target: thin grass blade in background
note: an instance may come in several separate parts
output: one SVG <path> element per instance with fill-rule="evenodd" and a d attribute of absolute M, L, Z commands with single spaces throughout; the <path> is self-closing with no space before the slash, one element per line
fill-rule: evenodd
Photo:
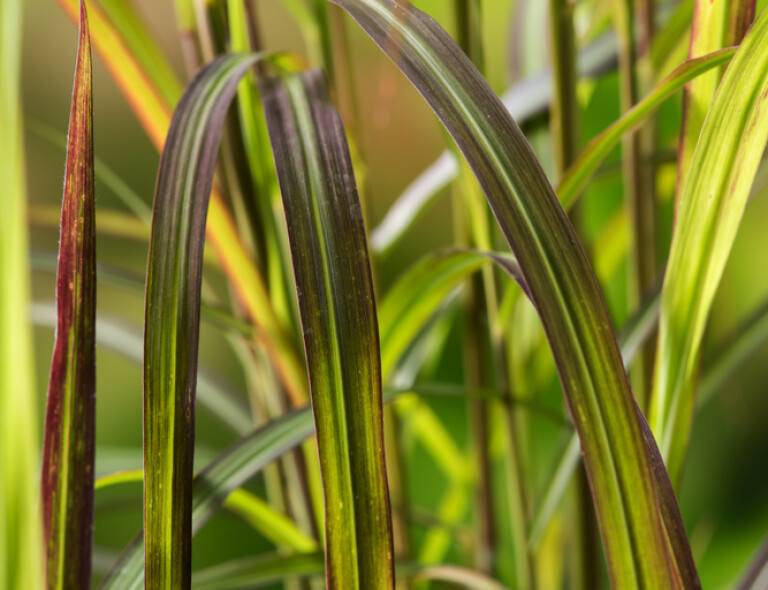
<path fill-rule="evenodd" d="M 298 294 L 325 494 L 326 576 L 329 589 L 393 589 L 394 577 L 391 519 L 384 457 L 381 376 L 376 309 L 364 227 L 349 151 L 340 117 L 330 103 L 321 73 L 315 72 L 265 84 L 264 101 L 285 210 Z"/>
<path fill-rule="evenodd" d="M 217 152 L 227 109 L 234 96 L 237 82 L 257 58 L 242 56 L 219 59 L 201 72 L 188 89 L 175 114 L 161 160 L 156 187 L 147 279 L 145 322 L 144 389 L 145 524 L 146 588 L 188 588 L 191 582 L 191 536 L 195 398 L 198 354 L 202 263 L 207 207 L 212 185 Z"/>
<path fill-rule="evenodd" d="M 31 326 L 28 317 L 30 279 L 29 274 L 26 189 L 22 131 L 21 86 L 22 13 L 25 3 L 21 0 L 1 0 L 0 5 L 0 138 L 0 177 L 3 181 L 0 251 L 0 482 L 0 588 L 39 588 L 43 586 L 42 549 L 38 494 L 38 422 Z"/>
<path fill-rule="evenodd" d="M 58 319 L 47 399 L 41 490 L 48 588 L 88 588 L 90 584 L 93 517 L 93 497 L 95 434 L 96 243 L 92 111 L 92 73 L 90 38 L 84 1 L 81 5 L 80 35 L 70 115 L 64 190 L 62 202 L 56 296 Z"/>
<path fill-rule="evenodd" d="M 543 323 L 560 370 L 561 380 L 580 437 L 593 492 L 613 584 L 626 588 L 696 586 L 699 581 L 679 578 L 687 570 L 672 561 L 651 466 L 652 449 L 648 449 L 601 293 L 593 273 L 574 232 L 523 135 L 480 76 L 449 37 L 425 14 L 395 2 L 379 0 L 338 0 L 341 4 L 394 60 L 427 99 L 457 141 L 478 176 L 522 270 Z"/>
<path fill-rule="evenodd" d="M 637 128 L 667 100 L 688 82 L 706 74 L 715 68 L 729 62 L 735 53 L 735 48 L 728 48 L 684 62 L 663 80 L 644 98 L 591 141 L 568 170 L 558 187 L 557 192 L 563 206 L 567 209 L 571 207 L 586 188 L 596 172 L 625 134 Z"/>
<path fill-rule="evenodd" d="M 736 587 L 736 590 L 761 590 L 768 587 L 768 542 L 765 542 L 754 558 L 743 578 Z"/>
<path fill-rule="evenodd" d="M 704 123 L 678 205 L 677 218 L 662 296 L 657 362 L 649 420 L 674 481 L 680 474 L 691 425 L 694 390 L 692 386 L 707 318 L 744 211 L 753 181 L 768 138 L 768 12 L 764 12 L 744 40 L 728 68 Z"/>
<path fill-rule="evenodd" d="M 746 20 L 750 15 L 754 18 L 755 0 L 735 0 L 725 1 L 695 0 L 692 20 L 688 59 L 693 59 L 731 45 L 739 44 L 748 24 Z M 692 81 L 687 85 L 684 93 L 683 108 L 684 113 L 678 151 L 678 196 L 684 185 L 705 118 L 712 102 L 722 75 L 722 69 L 708 73 Z"/>

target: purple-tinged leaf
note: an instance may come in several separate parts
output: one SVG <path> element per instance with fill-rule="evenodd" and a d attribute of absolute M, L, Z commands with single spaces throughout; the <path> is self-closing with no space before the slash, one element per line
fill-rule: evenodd
<path fill-rule="evenodd" d="M 48 588 L 88 588 L 90 584 L 93 504 L 95 413 L 95 324 L 96 302 L 94 172 L 93 158 L 91 49 L 85 5 L 81 3 L 80 35 L 70 115 L 64 188 L 61 215 L 56 297 L 58 318 L 48 393 L 42 473 L 42 498 L 47 584 Z"/>

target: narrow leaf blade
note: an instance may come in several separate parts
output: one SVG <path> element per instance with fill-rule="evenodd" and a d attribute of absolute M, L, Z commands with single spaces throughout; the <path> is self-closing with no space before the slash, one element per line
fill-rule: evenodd
<path fill-rule="evenodd" d="M 691 421 L 694 391 L 693 382 L 707 318 L 747 202 L 753 180 L 768 138 L 768 12 L 764 12 L 745 39 L 728 67 L 703 126 L 680 197 L 675 228 L 662 296 L 657 362 L 649 421 L 674 479 L 680 472 Z"/>
<path fill-rule="evenodd" d="M 676 587 L 680 568 L 673 567 L 651 468 L 651 451 L 647 446 L 599 287 L 577 238 L 521 131 L 489 88 L 451 39 L 430 19 L 410 6 L 390 0 L 337 0 L 385 51 L 389 54 L 429 102 L 458 143 L 481 182 L 503 232 L 517 258 L 546 331 L 559 368 L 562 384 L 579 434 L 596 506 L 613 583 L 622 587 Z M 690 587 L 698 581 L 685 580 Z"/>
<path fill-rule="evenodd" d="M 0 130 L 0 176 L 4 184 L 2 227 L 3 236 L 0 240 L 0 478 L 3 483 L 0 487 L 0 587 L 15 588 L 38 588 L 42 586 L 42 551 L 38 488 L 38 418 L 34 375 L 35 371 L 31 327 L 28 317 L 29 291 L 29 274 L 26 191 L 22 129 L 21 88 L 22 15 L 26 4 L 21 0 L 4 0 L 0 5 Z"/>
<path fill-rule="evenodd" d="M 190 86 L 175 113 L 161 160 L 156 187 L 147 279 L 145 322 L 144 388 L 145 525 L 147 588 L 187 588 L 191 579 L 192 472 L 194 444 L 194 415 L 199 336 L 201 275 L 206 216 L 217 152 L 227 109 L 234 96 L 237 82 L 257 58 L 248 56 L 222 57 L 202 71 Z"/>
<path fill-rule="evenodd" d="M 45 536 L 47 588 L 88 588 L 90 583 L 93 510 L 95 416 L 95 350 L 96 278 L 94 176 L 92 114 L 92 82 L 90 41 L 85 4 L 81 2 L 80 33 L 69 126 L 64 191 L 62 202 L 56 296 L 58 319 L 48 392 L 42 474 L 43 523 Z"/>
<path fill-rule="evenodd" d="M 321 73 L 314 72 L 266 84 L 264 101 L 286 216 L 300 308 L 325 497 L 326 541 L 326 575 L 329 588 L 394 588 L 394 578 L 391 519 L 384 457 L 381 370 L 376 309 L 362 215 L 348 147 L 340 117 L 330 103 Z"/>

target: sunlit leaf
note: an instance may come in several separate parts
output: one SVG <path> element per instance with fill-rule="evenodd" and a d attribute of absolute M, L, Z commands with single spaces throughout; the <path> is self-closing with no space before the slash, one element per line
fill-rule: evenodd
<path fill-rule="evenodd" d="M 34 382 L 34 363 L 31 326 L 28 320 L 29 274 L 27 223 L 27 201 L 22 133 L 21 84 L 22 13 L 26 4 L 21 0 L 3 0 L 0 4 L 0 138 L 0 175 L 4 187 L 0 247 L 0 482 L 0 588 L 39 588 L 43 586 L 42 550 L 38 486 L 38 433 L 37 397 Z"/>
<path fill-rule="evenodd" d="M 768 86 L 768 12 L 764 12 L 745 39 L 727 69 L 703 126 L 678 203 L 677 218 L 662 296 L 657 362 L 649 421 L 673 477 L 679 475 L 685 452 L 692 417 L 694 389 L 692 385 L 703 335 L 710 309 L 746 205 L 752 183 L 768 138 L 768 118 L 766 114 Z"/>

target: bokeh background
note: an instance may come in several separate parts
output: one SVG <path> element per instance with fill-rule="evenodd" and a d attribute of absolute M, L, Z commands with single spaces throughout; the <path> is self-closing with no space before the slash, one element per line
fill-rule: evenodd
<path fill-rule="evenodd" d="M 729 587 L 768 531 L 768 351 L 766 346 L 745 365 L 697 418 L 680 501 L 706 588 Z M 34 302 L 51 303 L 54 290 L 53 257 L 58 239 L 50 214 L 59 204 L 65 155 L 41 130 L 65 132 L 77 31 L 54 0 L 29 0 L 25 3 L 23 89 L 34 274 Z M 362 119 L 356 133 L 367 165 L 366 192 L 369 224 L 375 224 L 406 185 L 446 147 L 446 139 L 435 118 L 403 78 L 350 21 L 348 25 L 356 82 L 355 93 Z M 756 190 L 747 211 L 718 296 L 707 338 L 709 359 L 723 338 L 768 296 L 768 191 Z M 102 347 L 98 353 L 98 465 L 139 467 L 141 445 L 141 374 L 140 365 Z M 95 139 L 97 156 L 150 204 L 159 158 L 97 56 L 95 60 Z M 493 16 L 485 23 L 490 79 L 499 93 L 516 80 L 547 66 L 545 1 L 493 0 Z M 129 486 L 97 494 L 96 541 L 98 570 L 107 567 L 141 526 L 141 487 Z M 380 262 L 377 274 L 381 290 L 423 253 L 451 243 L 450 195 L 445 195 L 422 217 L 401 245 Z M 195 568 L 269 548 L 269 544 L 231 514 L 221 511 L 194 540 Z M 581 132 L 585 141 L 619 115 L 616 76 L 608 73 L 582 94 Z M 201 342 L 201 367 L 235 392 L 243 391 L 243 374 L 219 331 L 204 325 Z M 98 263 L 142 276 L 145 267 L 146 242 L 139 238 L 99 232 Z M 279 0 L 259 0 L 265 44 L 269 49 L 304 51 L 299 31 Z M 101 282 L 98 299 L 99 314 L 119 318 L 141 336 L 143 292 Z M 442 477 L 417 445 L 411 449 L 409 479 L 413 501 L 428 514 L 441 494 Z M 589 192 L 586 206 L 588 225 L 596 228 L 621 205 L 621 183 L 618 166 L 608 166 Z M 171 0 L 139 0 L 138 6 L 181 75 L 182 69 Z M 203 409 L 198 413 L 198 464 L 235 440 L 229 432 Z M 35 332 L 40 402 L 42 408 L 53 339 L 51 328 L 38 326 Z M 434 406 L 460 444 L 466 444 L 466 419 L 462 403 L 443 400 Z M 546 117 L 525 128 L 546 167 L 551 169 Z M 609 298 L 618 326 L 624 321 L 622 268 L 619 264 L 610 278 Z M 681 103 L 676 98 L 661 110 L 659 125 L 661 137 L 675 136 Z M 451 31 L 454 25 L 448 0 L 415 1 Z M 659 193 L 668 200 L 674 185 L 674 158 L 667 155 L 660 166 Z M 442 362 L 444 375 L 456 374 L 460 334 L 455 334 Z M 96 198 L 100 209 L 123 209 L 120 201 L 99 183 Z M 548 472 L 552 456 L 544 455 L 531 467 L 539 482 Z M 561 412 L 557 383 L 552 383 L 541 399 Z M 461 526 L 454 537 L 458 548 L 463 541 Z M 548 430 L 542 436 L 557 437 Z"/>

